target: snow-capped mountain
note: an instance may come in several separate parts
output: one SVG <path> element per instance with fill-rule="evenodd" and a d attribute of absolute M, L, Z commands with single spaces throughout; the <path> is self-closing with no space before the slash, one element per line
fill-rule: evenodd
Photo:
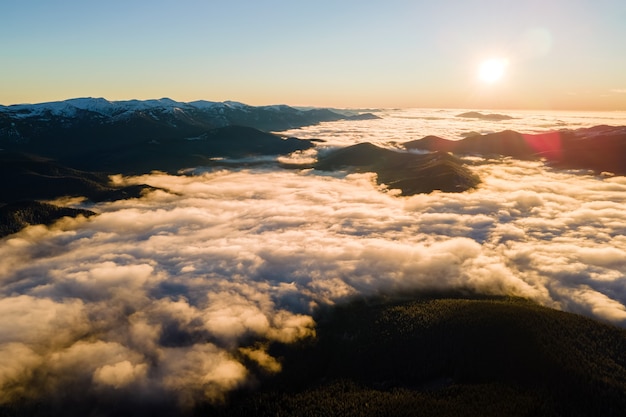
<path fill-rule="evenodd" d="M 244 126 L 266 131 L 278 131 L 328 121 L 344 119 L 346 116 L 324 109 L 301 110 L 284 105 L 272 106 L 251 106 L 233 101 L 217 102 L 206 101 L 178 102 L 168 98 L 148 100 L 109 101 L 103 98 L 76 98 L 57 102 L 0 106 L 0 149 L 32 153 L 55 158 L 76 157 L 86 152 L 109 151 L 119 148 L 148 143 L 156 143 L 193 137 L 201 137 L 211 130 L 228 126 Z"/>
<path fill-rule="evenodd" d="M 328 121 L 344 119 L 346 116 L 324 109 L 301 110 L 284 105 L 257 107 L 231 101 L 222 102 L 200 101 L 185 103 L 166 98 L 150 100 L 109 101 L 103 98 L 76 98 L 57 102 L 0 106 L 0 150 L 28 153 L 54 159 L 81 169 L 111 168 L 120 166 L 121 155 L 133 155 L 122 168 L 140 164 L 143 156 L 151 155 L 153 161 L 157 158 L 153 153 L 162 158 L 180 151 L 186 159 L 195 152 L 204 155 L 215 156 L 248 154 L 280 153 L 311 146 L 308 142 L 304 143 L 282 140 L 276 136 L 276 141 L 258 131 L 278 131 Z M 272 146 L 247 143 L 249 138 L 271 142 Z M 188 138 L 204 138 L 193 145 Z M 220 130 L 228 127 L 245 127 L 248 129 Z M 113 162 L 104 164 L 105 159 Z"/>
<path fill-rule="evenodd" d="M 190 111 L 238 107 L 228 102 L 221 103 L 205 101 L 197 101 L 190 103 L 178 102 L 168 98 L 145 100 L 109 101 L 103 98 L 76 98 L 63 101 L 32 104 L 25 104 L 6 106 L 0 106 L 0 112 L 18 118 L 49 117 L 62 117 L 69 118 L 74 117 L 82 111 L 91 113 L 106 117 L 123 116 L 129 117 L 136 112 L 163 112 Z M 241 107 L 250 107 L 240 103 L 236 103 Z"/>
<path fill-rule="evenodd" d="M 79 117 L 85 117 L 109 123 L 129 119 L 137 115 L 150 117 L 156 119 L 168 115 L 186 119 L 200 125 L 220 126 L 236 124 L 244 124 L 248 126 L 268 130 L 281 130 L 318 122 L 342 119 L 342 115 L 326 110 L 315 109 L 309 110 L 300 110 L 284 105 L 260 106 L 256 107 L 233 101 L 215 102 L 201 100 L 190 102 L 178 102 L 168 98 L 144 100 L 110 101 L 103 98 L 76 98 L 63 101 L 32 104 L 24 104 L 5 106 L 0 106 L 0 116 L 5 123 L 9 119 L 13 122 L 21 120 L 53 122 L 55 118 L 68 119 Z"/>

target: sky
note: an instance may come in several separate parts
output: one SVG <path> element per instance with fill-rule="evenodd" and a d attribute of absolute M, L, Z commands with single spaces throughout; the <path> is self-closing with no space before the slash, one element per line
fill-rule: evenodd
<path fill-rule="evenodd" d="M 577 110 L 626 110 L 626 2 L 619 0 L 462 0 L 422 1 L 395 0 L 379 1 L 337 1 L 255 0 L 207 1 L 113 0 L 105 2 L 66 0 L 26 0 L 0 2 L 0 105 L 62 100 L 77 97 L 103 97 L 111 100 L 144 99 L 168 97 L 179 101 L 208 100 L 216 101 L 233 100 L 253 105 L 280 104 L 338 107 L 418 107 Z M 505 63 L 500 80 L 484 81 L 479 75 L 480 64 L 495 57 Z"/>

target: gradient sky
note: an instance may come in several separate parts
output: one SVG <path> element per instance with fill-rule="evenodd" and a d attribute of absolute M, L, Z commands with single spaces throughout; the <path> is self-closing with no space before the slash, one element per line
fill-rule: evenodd
<path fill-rule="evenodd" d="M 626 110 L 626 0 L 448 0 L 436 1 L 396 0 L 376 1 L 223 0 L 149 1 L 20 0 L 0 2 L 0 104 L 30 103 L 93 96 L 114 100 L 170 97 L 178 101 L 207 100 L 235 100 L 254 105 L 278 104 L 350 107 L 417 107 L 608 110 Z M 479 80 L 476 68 L 489 57 L 502 57 L 510 62 L 503 79 L 490 85 Z"/>

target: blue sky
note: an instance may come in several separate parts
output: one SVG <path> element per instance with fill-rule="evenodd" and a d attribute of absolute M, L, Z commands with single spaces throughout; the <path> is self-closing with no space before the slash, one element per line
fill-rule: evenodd
<path fill-rule="evenodd" d="M 55 1 L 25 0 L 0 3 L 0 104 L 48 101 L 88 96 L 116 99 L 169 97 L 181 101 L 203 99 L 220 101 L 231 99 L 257 105 L 281 103 L 319 106 L 452 107 L 626 110 L 626 2 L 617 0 L 546 0 L 510 1 L 481 0 L 403 1 L 284 1 L 280 0 L 182 1 Z M 509 64 L 502 79 L 488 85 L 477 78 L 479 63 L 491 57 L 504 57 Z"/>

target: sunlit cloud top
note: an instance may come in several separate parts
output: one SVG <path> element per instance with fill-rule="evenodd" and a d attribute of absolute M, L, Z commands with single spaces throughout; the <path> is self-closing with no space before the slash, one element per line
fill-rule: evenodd
<path fill-rule="evenodd" d="M 602 178 L 547 169 L 541 163 L 504 160 L 474 167 L 485 181 L 475 192 L 459 194 L 432 193 L 403 198 L 376 186 L 373 174 L 318 175 L 310 171 L 251 170 L 213 171 L 195 176 L 148 175 L 136 178 L 116 177 L 117 181 L 152 184 L 170 190 L 153 192 L 141 198 L 94 205 L 98 217 L 65 219 L 51 227 L 33 226 L 0 240 L 0 316 L 0 404 L 20 397 L 37 398 L 71 390 L 124 400 L 126 394 L 138 404 L 167 403 L 190 406 L 197 399 L 215 401 L 252 378 L 244 356 L 275 373 L 281 364 L 267 353 L 265 341 L 290 342 L 312 335 L 316 327 L 312 316 L 318 307 L 374 294 L 437 289 L 471 289 L 482 293 L 523 296 L 543 304 L 626 326 L 626 252 L 625 177 Z"/>

